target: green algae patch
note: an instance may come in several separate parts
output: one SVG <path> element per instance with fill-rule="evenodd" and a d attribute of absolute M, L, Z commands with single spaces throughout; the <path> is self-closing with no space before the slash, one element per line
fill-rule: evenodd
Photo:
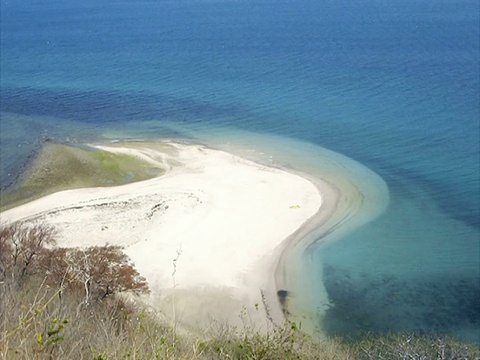
<path fill-rule="evenodd" d="M 165 171 L 160 167 L 134 156 L 93 149 L 84 149 L 58 144 L 47 144 L 39 153 L 23 177 L 23 182 L 16 188 L 10 191 L 2 192 L 0 200 L 0 207 L 2 211 L 57 191 L 78 188 L 115 186 L 149 179 L 160 175 Z"/>

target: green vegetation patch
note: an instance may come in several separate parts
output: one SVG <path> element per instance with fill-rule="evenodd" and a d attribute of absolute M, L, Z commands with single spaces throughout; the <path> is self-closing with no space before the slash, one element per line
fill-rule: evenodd
<path fill-rule="evenodd" d="M 3 193 L 0 202 L 2 211 L 21 204 L 57 191 L 78 188 L 120 185 L 149 179 L 161 175 L 164 170 L 136 157 L 92 149 L 84 149 L 57 144 L 48 144 L 42 149 L 25 175 L 22 184 L 14 190 Z"/>

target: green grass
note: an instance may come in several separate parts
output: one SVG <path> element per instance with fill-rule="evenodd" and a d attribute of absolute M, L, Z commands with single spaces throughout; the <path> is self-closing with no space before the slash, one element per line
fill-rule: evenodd
<path fill-rule="evenodd" d="M 114 186 L 149 179 L 162 174 L 163 170 L 137 158 L 131 156 L 104 151 L 88 150 L 57 144 L 48 144 L 40 152 L 24 175 L 22 183 L 17 188 L 1 193 L 0 207 L 2 211 L 48 194 L 62 190 L 89 187 Z"/>

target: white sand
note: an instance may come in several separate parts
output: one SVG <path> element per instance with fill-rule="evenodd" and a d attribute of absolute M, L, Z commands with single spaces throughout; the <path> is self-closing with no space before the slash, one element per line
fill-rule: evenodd
<path fill-rule="evenodd" d="M 206 326 L 211 319 L 224 320 L 235 323 L 243 306 L 253 313 L 256 303 L 261 303 L 260 290 L 266 291 L 273 314 L 278 317 L 281 312 L 276 296 L 274 274 L 287 238 L 318 212 L 322 201 L 318 188 L 310 181 L 296 174 L 260 165 L 224 152 L 191 145 L 170 144 L 175 150 L 169 154 L 138 144 L 134 147 L 102 147 L 103 150 L 134 155 L 168 169 L 166 174 L 158 178 L 117 187 L 80 189 L 59 192 L 7 211 L 1 214 L 2 223 L 23 220 L 37 220 L 54 225 L 59 229 L 58 245 L 68 247 L 116 244 L 123 246 L 138 270 L 147 280 L 152 291 L 150 302 L 169 315 L 173 313 L 171 302 L 175 302 L 174 318 L 185 324 Z M 178 162 L 175 166 L 167 165 Z"/>

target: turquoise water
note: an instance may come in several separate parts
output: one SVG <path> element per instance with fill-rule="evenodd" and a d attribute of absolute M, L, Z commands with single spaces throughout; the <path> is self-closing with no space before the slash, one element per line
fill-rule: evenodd
<path fill-rule="evenodd" d="M 249 150 L 262 149 L 264 141 L 287 152 L 297 143 L 309 144 L 302 153 L 302 162 L 313 168 L 319 156 L 316 146 L 336 151 L 365 165 L 385 180 L 391 197 L 387 210 L 377 219 L 334 242 L 316 247 L 313 256 L 322 269 L 316 280 L 326 285 L 330 309 L 321 323 L 327 333 L 355 336 L 361 331 L 411 331 L 451 334 L 470 341 L 480 337 L 480 168 L 479 41 L 480 5 L 475 1 L 424 1 L 408 0 L 397 3 L 369 0 L 359 3 L 344 1 L 252 1 L 248 0 L 146 1 L 130 2 L 115 0 L 92 1 L 25 0 L 21 2 L 1 1 L 0 181 L 2 188 L 14 182 L 33 154 L 47 139 L 71 144 L 120 138 L 196 137 L 207 142 L 207 138 L 249 140 Z M 282 159 L 294 165 L 295 159 Z"/>

